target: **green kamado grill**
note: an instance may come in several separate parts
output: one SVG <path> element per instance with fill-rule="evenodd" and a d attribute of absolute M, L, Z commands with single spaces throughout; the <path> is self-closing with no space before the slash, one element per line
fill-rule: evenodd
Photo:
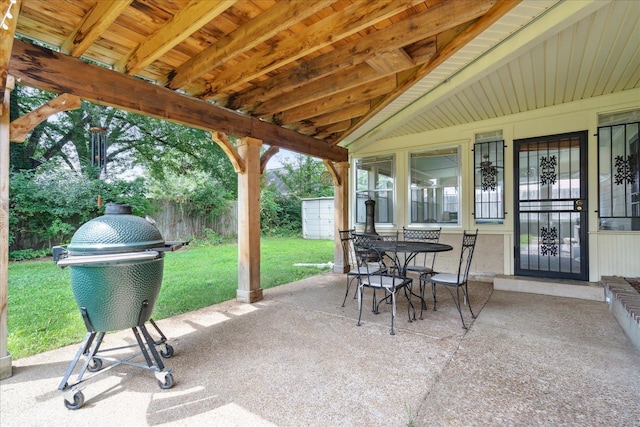
<path fill-rule="evenodd" d="M 154 371 L 160 387 L 164 389 L 174 386 L 172 371 L 165 369 L 161 356 L 167 358 L 173 354 L 173 348 L 166 343 L 166 337 L 151 318 L 152 313 L 162 284 L 164 253 L 181 248 L 185 242 L 166 242 L 152 220 L 134 216 L 129 205 L 110 203 L 105 207 L 105 215 L 90 220 L 78 229 L 66 248 L 60 246 L 53 248 L 54 262 L 62 268 L 69 267 L 73 293 L 87 330 L 87 335 L 59 387 L 65 394 L 65 405 L 70 409 L 77 409 L 83 405 L 84 397 L 77 385 L 108 369 L 121 364 L 131 365 Z M 104 356 L 105 352 L 117 349 L 99 350 L 106 332 L 131 328 L 138 343 L 127 347 L 139 347 L 139 352 L 123 360 Z M 80 360 L 84 360 L 76 382 L 70 385 L 68 381 Z M 150 323 L 160 337 L 158 340 L 154 339 L 145 326 L 146 321 Z M 146 365 L 131 361 L 139 355 L 145 356 Z M 112 362 L 110 366 L 104 366 L 103 361 Z M 87 370 L 94 374 L 83 377 Z"/>

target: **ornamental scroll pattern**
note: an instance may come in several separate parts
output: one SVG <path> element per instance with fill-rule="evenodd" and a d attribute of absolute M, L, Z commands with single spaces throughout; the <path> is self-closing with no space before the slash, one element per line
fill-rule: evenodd
<path fill-rule="evenodd" d="M 626 159 L 622 156 L 616 156 L 615 161 L 616 172 L 614 176 L 615 183 L 618 185 L 629 184 L 635 184 L 635 171 L 634 169 L 635 159 L 633 154 L 628 155 Z"/>
<path fill-rule="evenodd" d="M 482 191 L 487 191 L 491 190 L 495 192 L 497 184 L 497 179 L 498 171 L 496 166 L 488 165 L 482 165 L 480 170 L 481 174 L 481 187 Z"/>
<path fill-rule="evenodd" d="M 541 168 L 540 177 L 540 183 L 544 185 L 552 185 L 556 183 L 557 179 L 556 167 L 557 165 L 557 159 L 555 155 L 550 157 L 540 157 L 540 170 Z"/>
<path fill-rule="evenodd" d="M 557 256 L 558 254 L 558 245 L 556 244 L 558 235 L 557 234 L 557 229 L 554 227 L 549 228 L 543 227 L 540 230 L 540 236 L 542 240 L 542 244 L 540 248 L 541 255 L 546 256 L 546 255 Z"/>

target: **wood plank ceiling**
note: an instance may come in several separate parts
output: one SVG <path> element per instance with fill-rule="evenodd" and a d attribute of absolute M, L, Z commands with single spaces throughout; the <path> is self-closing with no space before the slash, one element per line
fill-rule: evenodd
<path fill-rule="evenodd" d="M 0 83 L 5 84 L 7 71 L 23 79 L 23 83 L 59 92 L 68 91 L 83 98 L 186 123 L 199 104 L 193 104 L 189 113 L 166 111 L 145 111 L 136 104 L 137 89 L 126 80 L 115 79 L 115 74 L 138 77 L 154 87 L 161 86 L 181 96 L 204 101 L 220 115 L 208 114 L 210 122 L 194 118 L 191 125 L 231 133 L 238 137 L 253 136 L 298 152 L 333 160 L 346 161 L 346 150 L 337 145 L 349 134 L 514 7 L 519 1 L 479 0 L 314 0 L 285 1 L 279 0 L 130 0 L 108 1 L 84 0 L 18 0 L 12 13 L 17 16 L 15 36 L 58 53 L 49 56 L 26 42 L 15 40 L 9 65 L 4 52 L 0 58 Z M 84 91 L 89 84 L 99 87 L 91 78 L 112 81 L 111 91 L 123 91 L 118 101 L 104 92 L 90 96 Z M 100 65 L 100 72 L 74 64 L 69 58 L 78 58 Z M 45 69 L 57 67 L 59 78 L 48 78 Z M 6 10 L 11 0 L 0 0 L 1 11 Z M 235 120 L 246 125 L 233 127 L 227 123 Z M 168 91 L 162 89 L 151 93 L 161 96 Z M 188 104 L 175 97 L 173 103 Z"/>

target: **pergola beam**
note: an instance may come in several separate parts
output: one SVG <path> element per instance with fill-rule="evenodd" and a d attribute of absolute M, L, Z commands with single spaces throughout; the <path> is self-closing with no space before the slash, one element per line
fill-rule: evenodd
<path fill-rule="evenodd" d="M 238 137 L 250 137 L 261 140 L 264 144 L 273 145 L 299 153 L 333 161 L 346 161 L 348 157 L 348 150 L 331 144 L 261 120 L 219 107 L 210 103 L 183 95 L 151 83 L 101 67 L 87 63 L 75 58 L 15 39 L 10 65 L 10 72 L 20 79 L 22 84 L 57 93 L 70 93 L 88 101 L 150 116 L 209 131 L 219 131 Z"/>

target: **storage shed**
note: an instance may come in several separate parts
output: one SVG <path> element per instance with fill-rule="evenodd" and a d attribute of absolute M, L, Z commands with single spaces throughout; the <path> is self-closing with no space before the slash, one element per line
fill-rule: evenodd
<path fill-rule="evenodd" d="M 303 238 L 308 239 L 333 239 L 335 234 L 334 229 L 334 197 L 324 197 L 322 198 L 302 199 L 302 220 Z"/>

